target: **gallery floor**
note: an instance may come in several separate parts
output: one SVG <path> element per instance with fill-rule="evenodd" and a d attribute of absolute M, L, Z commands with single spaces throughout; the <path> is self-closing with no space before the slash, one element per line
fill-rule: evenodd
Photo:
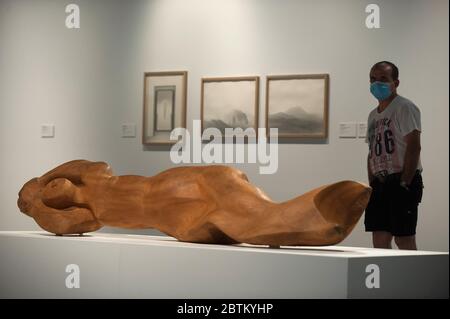
<path fill-rule="evenodd" d="M 0 298 L 207 298 L 361 298 L 449 298 L 448 253 L 417 251 L 405 251 L 335 246 L 321 247 L 290 247 L 272 248 L 260 246 L 240 245 L 230 246 L 184 243 L 170 237 L 93 233 L 82 236 L 71 236 L 58 237 L 45 232 L 17 231 L 0 231 Z"/>

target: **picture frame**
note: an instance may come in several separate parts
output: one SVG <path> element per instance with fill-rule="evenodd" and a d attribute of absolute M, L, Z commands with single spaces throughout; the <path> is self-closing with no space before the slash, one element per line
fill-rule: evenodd
<path fill-rule="evenodd" d="M 204 130 L 210 127 L 218 128 L 224 138 L 225 136 L 225 128 L 242 128 L 243 130 L 250 128 L 254 128 L 254 133 L 248 136 L 257 138 L 259 111 L 259 76 L 240 76 L 238 77 L 216 77 L 202 78 L 201 85 L 201 130 L 203 135 Z"/>
<path fill-rule="evenodd" d="M 266 108 L 265 121 L 267 137 L 271 137 L 270 128 L 274 127 L 278 128 L 278 138 L 293 138 L 324 139 L 328 137 L 328 120 L 329 98 L 329 74 L 294 74 L 292 75 L 271 75 L 266 77 Z"/>
<path fill-rule="evenodd" d="M 186 128 L 186 112 L 187 90 L 187 71 L 169 71 L 165 72 L 144 72 L 143 115 L 143 121 L 142 142 L 144 145 L 165 144 L 175 144 L 177 140 L 170 140 L 170 134 L 173 129 L 177 127 Z"/>

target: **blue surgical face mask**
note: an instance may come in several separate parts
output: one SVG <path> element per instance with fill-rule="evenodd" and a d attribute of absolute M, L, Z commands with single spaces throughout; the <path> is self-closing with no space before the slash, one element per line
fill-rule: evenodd
<path fill-rule="evenodd" d="M 375 98 L 380 101 L 384 100 L 390 97 L 392 93 L 390 83 L 376 81 L 370 84 L 370 91 Z"/>

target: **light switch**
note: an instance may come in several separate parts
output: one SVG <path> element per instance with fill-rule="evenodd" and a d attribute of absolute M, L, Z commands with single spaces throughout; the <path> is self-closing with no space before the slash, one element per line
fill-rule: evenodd
<path fill-rule="evenodd" d="M 357 130 L 357 126 L 355 122 L 343 122 L 339 124 L 339 137 L 344 138 L 356 138 Z"/>
<path fill-rule="evenodd" d="M 122 137 L 135 137 L 136 135 L 136 128 L 135 124 L 123 124 L 122 127 Z"/>
<path fill-rule="evenodd" d="M 49 138 L 53 138 L 55 133 L 55 126 L 52 124 L 42 124 L 41 127 L 41 137 Z"/>
<path fill-rule="evenodd" d="M 364 138 L 366 137 L 367 127 L 367 123 L 365 122 L 359 122 L 358 125 L 358 137 L 360 138 Z"/>

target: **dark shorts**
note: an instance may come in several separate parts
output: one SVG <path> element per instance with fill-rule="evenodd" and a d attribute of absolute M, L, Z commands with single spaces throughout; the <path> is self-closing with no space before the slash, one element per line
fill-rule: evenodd
<path fill-rule="evenodd" d="M 369 184 L 373 190 L 367 207 L 365 213 L 365 228 L 367 232 L 380 231 L 385 231 L 390 233 L 394 236 L 411 236 L 416 234 L 416 230 L 418 214 L 418 206 L 422 199 L 423 189 L 423 183 L 421 174 L 417 172 L 408 190 L 400 186 L 400 180 L 401 174 L 392 174 L 387 176 L 384 182 L 376 178 Z"/>

